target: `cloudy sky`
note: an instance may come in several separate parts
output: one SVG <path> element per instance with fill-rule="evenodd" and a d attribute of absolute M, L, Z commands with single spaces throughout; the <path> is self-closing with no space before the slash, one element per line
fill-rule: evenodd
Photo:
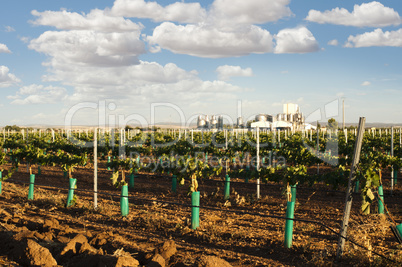
<path fill-rule="evenodd" d="M 282 103 L 297 103 L 306 116 L 313 113 L 320 115 L 322 122 L 332 117 L 341 120 L 340 113 L 326 110 L 329 104 L 345 102 L 347 122 L 358 122 L 359 116 L 365 116 L 368 122 L 402 123 L 402 2 L 398 0 L 367 1 L 225 0 L 188 1 L 104 0 L 89 1 L 67 0 L 21 0 L 2 3 L 0 13 L 0 126 L 13 124 L 26 125 L 36 124 L 61 125 L 66 123 L 94 125 L 100 122 L 121 124 L 130 123 L 189 121 L 198 114 L 224 114 L 235 120 L 239 113 L 246 119 L 258 113 L 275 114 L 282 111 Z"/>

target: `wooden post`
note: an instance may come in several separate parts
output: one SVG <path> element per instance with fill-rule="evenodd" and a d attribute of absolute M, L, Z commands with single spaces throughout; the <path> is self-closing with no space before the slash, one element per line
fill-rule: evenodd
<path fill-rule="evenodd" d="M 392 158 L 394 155 L 394 128 L 392 125 L 391 130 L 391 149 L 390 154 Z M 394 181 L 394 169 L 392 165 L 391 170 L 391 195 L 393 195 Z"/>
<path fill-rule="evenodd" d="M 259 128 L 257 125 L 256 130 L 256 155 L 256 167 L 257 171 L 259 171 L 260 165 L 259 160 L 260 162 L 259 153 L 260 148 L 259 143 Z M 257 182 L 257 199 L 261 198 L 260 197 L 260 178 L 258 175 Z"/>
<path fill-rule="evenodd" d="M 320 129 L 318 127 L 318 120 L 317 122 L 317 132 L 316 130 L 317 136 L 316 144 L 317 148 L 316 146 L 317 152 L 317 158 L 319 155 L 319 135 Z M 319 165 L 321 164 L 317 163 L 317 174 L 319 174 Z"/>
<path fill-rule="evenodd" d="M 349 220 L 353 197 L 352 194 L 353 189 L 353 185 L 356 179 L 355 171 L 359 162 L 360 158 L 361 147 L 363 138 L 365 122 L 365 117 L 360 117 L 359 122 L 358 130 L 358 134 L 355 143 L 353 159 L 349 176 L 348 186 L 346 194 L 345 206 L 344 211 L 343 219 L 340 231 L 340 235 L 337 250 L 337 259 L 339 260 L 342 256 L 345 244 L 345 240 L 346 239 L 342 238 L 347 236 L 348 223 Z"/>
<path fill-rule="evenodd" d="M 225 148 L 227 151 L 228 147 L 228 132 L 225 128 L 224 132 L 225 140 Z"/>
<path fill-rule="evenodd" d="M 97 130 L 95 127 L 94 132 L 94 209 L 97 209 Z"/>

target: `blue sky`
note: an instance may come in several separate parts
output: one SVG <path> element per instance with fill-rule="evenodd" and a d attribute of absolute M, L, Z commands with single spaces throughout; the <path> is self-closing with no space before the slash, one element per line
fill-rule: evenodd
<path fill-rule="evenodd" d="M 248 119 L 259 113 L 277 114 L 282 111 L 282 103 L 297 103 L 306 117 L 321 109 L 321 120 L 326 121 L 332 116 L 341 121 L 340 113 L 324 113 L 327 103 L 346 101 L 346 122 L 357 123 L 360 116 L 365 116 L 368 122 L 401 123 L 402 111 L 402 18 L 402 1 L 301 1 L 277 0 L 153 1 L 135 0 L 59 1 L 49 0 L 33 1 L 7 1 L 0 10 L 0 109 L 0 126 L 15 124 L 22 125 L 62 125 L 66 123 L 94 125 L 104 121 L 121 126 L 128 122 L 137 123 L 190 121 L 198 114 L 223 114 L 235 121 L 239 114 Z"/>

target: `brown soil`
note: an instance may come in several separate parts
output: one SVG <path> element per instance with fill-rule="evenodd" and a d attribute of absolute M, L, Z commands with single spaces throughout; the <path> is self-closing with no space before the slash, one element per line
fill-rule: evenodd
<path fill-rule="evenodd" d="M 323 266 L 333 265 L 337 266 L 398 265 L 402 263 L 402 246 L 397 243 L 389 228 L 390 218 L 376 214 L 376 203 L 372 205 L 372 215 L 364 216 L 359 213 L 360 195 L 355 193 L 349 228 L 348 237 L 371 250 L 364 250 L 347 241 L 343 259 L 338 263 L 335 256 L 338 238 L 333 232 L 316 224 L 295 221 L 292 249 L 284 248 L 284 220 L 254 215 L 258 213 L 264 215 L 285 217 L 286 203 L 282 185 L 273 184 L 261 185 L 261 200 L 255 200 L 255 183 L 242 184 L 236 179 L 231 179 L 232 192 L 230 200 L 223 201 L 223 183 L 218 180 L 200 180 L 201 205 L 220 210 L 200 209 L 200 227 L 196 230 L 191 229 L 191 208 L 186 205 L 191 204 L 187 185 L 179 186 L 177 195 L 171 192 L 171 178 L 164 176 L 141 174 L 136 176 L 134 189 L 129 190 L 130 214 L 122 218 L 120 211 L 120 191 L 111 185 L 111 173 L 102 164 L 99 168 L 98 179 L 98 209 L 93 208 L 93 169 L 89 166 L 77 169 L 72 175 L 77 179 L 76 202 L 72 207 L 66 208 L 68 181 L 58 167 L 42 167 L 42 174 L 36 175 L 34 200 L 27 201 L 29 176 L 25 165 L 21 165 L 12 178 L 2 183 L 2 192 L 0 199 L 0 264 L 8 266 L 54 266 L 56 262 L 60 266 L 165 266 Z M 320 184 L 312 188 L 298 187 L 295 218 L 319 221 L 338 232 L 343 212 L 345 195 Z M 401 206 L 402 192 L 400 182 L 394 190 L 394 197 L 389 196 L 389 188 L 385 188 L 385 203 L 397 223 L 402 223 L 402 211 Z M 376 256 L 374 251 L 398 262 L 393 263 Z M 180 203 L 184 205 L 175 205 L 171 203 Z"/>

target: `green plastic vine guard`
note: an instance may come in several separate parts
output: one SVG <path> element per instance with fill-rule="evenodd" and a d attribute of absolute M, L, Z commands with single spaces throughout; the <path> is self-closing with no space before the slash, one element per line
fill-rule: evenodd
<path fill-rule="evenodd" d="M 192 229 L 197 229 L 199 226 L 199 214 L 200 196 L 200 192 L 198 191 L 196 192 L 192 192 L 191 197 L 192 208 L 191 215 L 191 223 Z"/>
<path fill-rule="evenodd" d="M 38 175 L 41 175 L 41 169 L 39 165 L 38 168 Z"/>
<path fill-rule="evenodd" d="M 291 202 L 295 202 L 296 200 L 296 185 L 292 185 L 291 188 Z"/>
<path fill-rule="evenodd" d="M 226 174 L 225 176 L 224 191 L 224 200 L 228 200 L 230 197 L 230 179 L 229 175 Z"/>
<path fill-rule="evenodd" d="M 73 178 L 69 178 L 69 189 L 67 198 L 67 202 L 66 207 L 70 207 L 73 203 L 72 202 L 74 195 L 74 191 L 76 184 L 77 179 Z"/>
<path fill-rule="evenodd" d="M 379 197 L 378 204 L 378 213 L 380 214 L 384 214 L 384 205 L 383 201 L 384 203 L 383 191 L 383 187 L 381 184 L 378 188 L 378 193 Z"/>
<path fill-rule="evenodd" d="M 134 189 L 134 180 L 135 176 L 134 173 L 130 173 L 129 180 L 129 187 L 132 189 Z"/>
<path fill-rule="evenodd" d="M 355 184 L 354 193 L 358 193 L 360 184 L 359 180 L 356 180 Z"/>
<path fill-rule="evenodd" d="M 396 226 L 396 228 L 398 232 L 399 236 L 401 239 L 402 241 L 402 224 L 400 224 Z M 400 243 L 402 243 L 401 241 Z"/>
<path fill-rule="evenodd" d="M 111 157 L 109 156 L 108 155 L 107 163 L 110 163 L 111 161 Z M 111 170 L 110 167 L 107 167 L 107 170 L 110 171 Z"/>
<path fill-rule="evenodd" d="M 33 200 L 34 198 L 34 188 L 35 176 L 34 174 L 30 174 L 30 180 L 29 187 L 28 196 L 28 200 Z"/>
<path fill-rule="evenodd" d="M 393 175 L 394 179 L 394 185 L 398 184 L 397 183 L 397 181 L 398 171 L 400 170 L 396 169 L 392 171 L 394 171 L 394 177 Z"/>
<path fill-rule="evenodd" d="M 295 202 L 289 201 L 291 202 L 287 202 L 286 218 L 285 231 L 284 244 L 286 248 L 291 248 L 292 244 L 293 230 L 293 220 L 288 220 L 294 218 L 294 214 Z"/>
<path fill-rule="evenodd" d="M 128 193 L 128 187 L 127 185 L 123 185 L 122 187 L 121 194 L 120 203 L 121 211 L 121 215 L 124 217 L 126 217 L 129 213 Z"/>
<path fill-rule="evenodd" d="M 175 193 L 177 192 L 177 177 L 176 175 L 172 175 L 172 192 Z"/>
<path fill-rule="evenodd" d="M 390 227 L 395 237 L 400 244 L 402 244 L 402 224 L 398 224 L 400 225 L 394 226 L 391 225 Z"/>

